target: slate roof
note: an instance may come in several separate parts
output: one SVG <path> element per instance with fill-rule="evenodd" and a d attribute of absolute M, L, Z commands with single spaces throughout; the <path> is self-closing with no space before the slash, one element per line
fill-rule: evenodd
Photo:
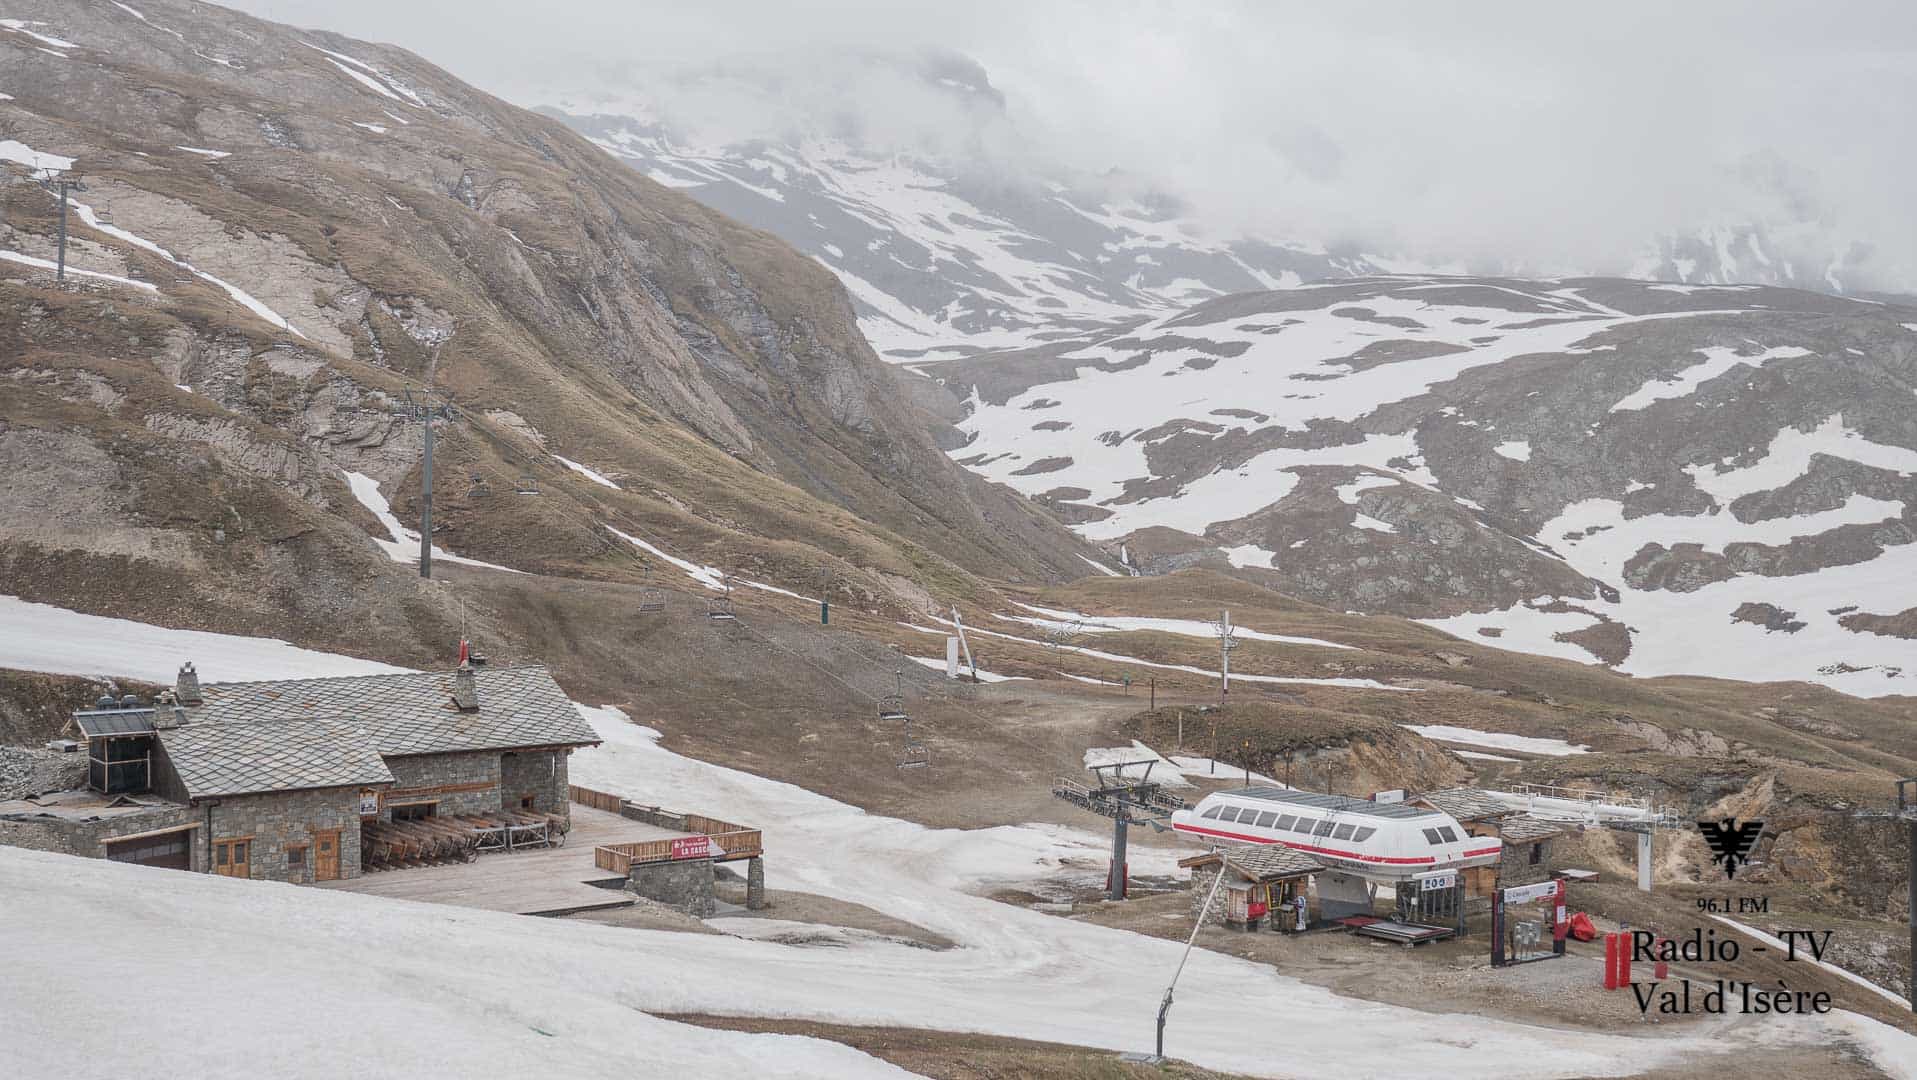
<path fill-rule="evenodd" d="M 479 709 L 472 713 L 460 712 L 452 702 L 453 672 L 421 672 L 203 685 L 204 703 L 188 711 L 188 725 L 257 723 L 326 718 L 364 736 L 379 755 L 394 756 L 545 746 L 596 745 L 600 740 L 544 666 L 475 669 Z"/>
<path fill-rule="evenodd" d="M 1209 865 L 1222 856 L 1228 864 L 1253 881 L 1263 882 L 1316 873 L 1325 869 L 1324 865 L 1308 854 L 1277 844 L 1236 846 L 1220 851 L 1183 859 L 1178 863 L 1182 867 Z"/>
<path fill-rule="evenodd" d="M 303 719 L 272 723 L 198 723 L 158 732 L 163 750 L 191 799 L 256 793 L 347 786 L 390 784 L 396 780 L 367 738 L 332 721 Z"/>
<path fill-rule="evenodd" d="M 1483 790 L 1474 788 L 1455 788 L 1420 794 L 1413 797 L 1415 801 L 1423 802 L 1449 815 L 1461 823 L 1479 821 L 1511 813 L 1511 808 L 1495 799 Z"/>
<path fill-rule="evenodd" d="M 1450 815 L 1461 823 L 1496 822 L 1485 835 L 1501 835 L 1507 843 L 1526 843 L 1547 838 L 1568 831 L 1570 825 L 1525 813 L 1514 813 L 1511 807 L 1493 798 L 1480 788 L 1454 788 L 1415 796 L 1416 801 L 1425 802 Z"/>
<path fill-rule="evenodd" d="M 1554 821 L 1528 814 L 1517 814 L 1500 822 L 1499 833 L 1507 843 L 1527 843 L 1552 837 L 1570 830 L 1573 826 L 1564 822 Z"/>

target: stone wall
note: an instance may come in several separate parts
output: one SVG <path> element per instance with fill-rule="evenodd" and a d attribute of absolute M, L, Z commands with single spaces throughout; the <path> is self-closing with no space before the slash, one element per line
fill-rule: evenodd
<path fill-rule="evenodd" d="M 1203 915 L 1203 924 L 1215 926 L 1225 926 L 1230 909 L 1230 899 L 1235 883 L 1241 890 L 1247 886 L 1243 878 L 1234 873 L 1218 888 L 1209 908 Z M 1223 868 L 1222 864 L 1212 867 L 1193 867 L 1189 910 L 1194 920 L 1199 919 L 1206 898 L 1213 888 L 1214 880 Z"/>
<path fill-rule="evenodd" d="M 385 762 L 397 781 L 382 797 L 382 819 L 391 820 L 390 804 L 408 802 L 438 802 L 436 815 L 485 814 L 501 810 L 501 755 L 494 750 L 463 753 L 386 757 Z"/>
<path fill-rule="evenodd" d="M 714 884 L 714 865 L 711 859 L 686 859 L 678 861 L 635 864 L 630 868 L 627 889 L 635 894 L 669 905 L 697 918 L 709 918 L 715 911 Z"/>
<path fill-rule="evenodd" d="M 140 835 L 201 824 L 202 814 L 186 806 L 166 805 L 136 812 L 115 814 L 84 821 L 42 816 L 0 819 L 0 845 L 55 852 L 91 858 L 105 858 L 105 843 L 118 838 Z M 189 847 L 194 870 L 204 870 L 205 840 L 197 829 Z"/>
<path fill-rule="evenodd" d="M 60 752 L 20 747 L 0 746 L 0 802 L 87 786 L 87 756 L 84 748 L 77 752 Z"/>
<path fill-rule="evenodd" d="M 1550 838 L 1542 841 L 1506 843 L 1502 852 L 1499 876 L 1504 887 L 1527 885 L 1551 879 L 1560 868 L 1553 859 L 1553 843 Z M 1534 864 L 1530 861 L 1534 845 L 1540 848 L 1540 860 Z"/>
<path fill-rule="evenodd" d="M 357 787 L 226 797 L 211 809 L 211 840 L 252 837 L 249 854 L 250 876 L 255 879 L 312 883 L 317 856 L 313 832 L 339 829 L 340 878 L 358 877 L 361 872 L 360 822 Z M 302 866 L 289 868 L 286 849 L 303 844 L 307 848 Z M 201 847 L 205 847 L 209 838 L 201 837 Z"/>
<path fill-rule="evenodd" d="M 538 750 L 503 753 L 500 764 L 500 793 L 503 806 L 509 809 L 522 809 L 524 799 L 530 796 L 532 800 L 531 810 L 570 816 L 568 761 L 570 750 Z"/>

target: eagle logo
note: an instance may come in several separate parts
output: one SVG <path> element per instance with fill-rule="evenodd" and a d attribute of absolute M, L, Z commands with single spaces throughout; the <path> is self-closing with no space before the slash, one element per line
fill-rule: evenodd
<path fill-rule="evenodd" d="M 1739 864 L 1747 864 L 1763 830 L 1763 821 L 1738 822 L 1736 818 L 1724 818 L 1717 822 L 1699 821 L 1698 827 L 1713 854 L 1713 862 L 1723 864 L 1727 878 L 1733 880 Z"/>

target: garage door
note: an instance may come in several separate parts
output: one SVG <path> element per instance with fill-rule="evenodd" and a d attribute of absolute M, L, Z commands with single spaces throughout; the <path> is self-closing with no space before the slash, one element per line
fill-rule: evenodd
<path fill-rule="evenodd" d="M 106 857 L 110 860 L 164 868 L 188 870 L 191 862 L 189 845 L 192 833 L 188 830 L 115 843 L 107 842 Z"/>

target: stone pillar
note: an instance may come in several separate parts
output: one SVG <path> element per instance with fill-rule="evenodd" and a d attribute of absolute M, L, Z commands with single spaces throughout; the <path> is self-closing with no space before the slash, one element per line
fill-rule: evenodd
<path fill-rule="evenodd" d="M 764 910 L 767 906 L 765 891 L 763 861 L 762 857 L 752 857 L 748 861 L 746 892 L 746 906 L 748 910 Z"/>

